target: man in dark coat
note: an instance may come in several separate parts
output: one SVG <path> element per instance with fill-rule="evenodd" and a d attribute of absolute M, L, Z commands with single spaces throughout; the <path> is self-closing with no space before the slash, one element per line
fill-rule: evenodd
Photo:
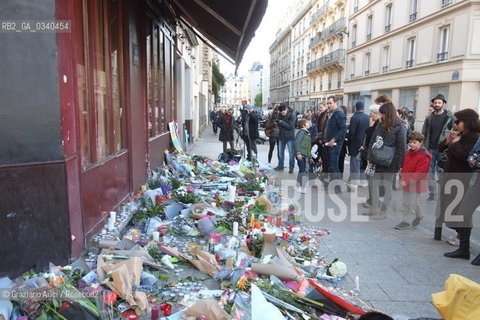
<path fill-rule="evenodd" d="M 246 105 L 244 109 L 241 111 L 242 139 L 244 140 L 247 151 L 247 160 L 251 161 L 252 157 L 252 150 L 256 156 L 258 152 L 257 150 L 256 141 L 259 137 L 258 126 L 258 118 L 254 111 L 252 105 Z"/>
<path fill-rule="evenodd" d="M 213 131 L 216 136 L 217 133 L 217 123 L 219 115 L 219 112 L 215 109 L 210 112 L 210 122 L 212 123 Z"/>
<path fill-rule="evenodd" d="M 342 178 L 340 172 L 339 165 L 338 167 L 340 153 L 345 139 L 347 129 L 346 126 L 346 117 L 342 109 L 338 107 L 336 97 L 330 96 L 327 100 L 327 107 L 330 113 L 330 115 L 327 121 L 325 130 L 324 137 L 328 152 L 328 160 L 329 170 L 332 180 L 339 180 Z M 340 186 L 338 184 L 335 188 L 336 194 L 341 192 Z"/>
<path fill-rule="evenodd" d="M 294 112 L 289 108 L 287 104 L 281 104 L 279 108 L 280 113 L 277 121 L 277 125 L 280 130 L 278 141 L 279 143 L 278 148 L 278 153 L 279 163 L 275 170 L 282 171 L 284 168 L 285 152 L 285 148 L 287 145 L 289 152 L 289 173 L 293 173 L 295 164 L 294 144 L 295 136 L 295 129 L 296 117 Z"/>
<path fill-rule="evenodd" d="M 355 105 L 356 111 L 352 117 L 350 121 L 349 130 L 347 136 L 348 146 L 348 152 L 350 156 L 350 178 L 352 186 L 357 186 L 360 181 L 360 175 L 361 171 L 360 166 L 360 161 L 357 157 L 360 147 L 361 147 L 366 135 L 366 130 L 369 126 L 369 116 L 364 111 L 364 105 L 363 101 L 357 101 Z"/>

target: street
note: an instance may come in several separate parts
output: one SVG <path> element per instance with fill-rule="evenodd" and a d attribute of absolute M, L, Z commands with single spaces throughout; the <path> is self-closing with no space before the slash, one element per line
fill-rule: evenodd
<path fill-rule="evenodd" d="M 396 230 L 392 228 L 400 221 L 401 191 L 395 191 L 393 203 L 389 211 L 389 217 L 385 220 L 355 221 L 355 211 L 350 202 L 356 195 L 345 191 L 338 195 L 339 199 L 328 196 L 321 185 L 318 190 L 307 188 L 307 194 L 300 196 L 291 189 L 288 193 L 288 199 L 297 198 L 304 208 L 303 225 L 311 224 L 330 229 L 331 234 L 325 237 L 319 252 L 331 260 L 338 258 L 347 264 L 349 274 L 341 281 L 340 286 L 350 290 L 355 288 L 355 277 L 359 276 L 360 297 L 376 308 L 390 315 L 403 315 L 413 318 L 426 317 L 441 318 L 431 302 L 431 294 L 443 290 L 445 280 L 453 273 L 461 275 L 480 283 L 480 267 L 471 265 L 467 260 L 445 258 L 443 253 L 457 249 L 445 242 L 446 237 L 454 235 L 452 230 L 444 228 L 442 241 L 433 241 L 434 215 L 435 203 L 428 203 L 426 199 L 427 195 L 422 195 L 422 206 L 425 217 L 417 228 L 405 230 Z M 209 126 L 198 141 L 187 149 L 188 153 L 208 156 L 216 159 L 222 150 L 222 145 Z M 340 208 L 343 204 L 347 206 L 348 217 L 338 222 L 334 222 L 335 214 L 327 214 L 328 209 Z M 474 228 L 472 234 L 472 260 L 479 252 L 479 228 Z M 294 174 L 287 174 L 288 170 L 276 174 L 283 185 L 285 181 L 296 180 L 297 167 Z M 267 163 L 268 143 L 258 146 L 260 162 Z M 358 188 L 358 197 L 365 197 L 367 188 Z M 272 161 L 272 167 L 277 166 L 276 149 Z M 474 226 L 479 226 L 479 216 L 475 215 Z M 359 204 L 358 214 L 366 210 Z M 319 220 L 319 215 L 324 215 L 323 219 Z M 345 171 L 349 169 L 346 162 Z"/>

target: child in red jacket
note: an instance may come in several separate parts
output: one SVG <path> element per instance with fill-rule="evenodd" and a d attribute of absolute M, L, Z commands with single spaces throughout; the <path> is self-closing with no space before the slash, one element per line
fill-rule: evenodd
<path fill-rule="evenodd" d="M 420 197 L 421 193 L 428 191 L 428 179 L 430 163 L 432 156 L 422 144 L 425 138 L 421 133 L 414 131 L 409 135 L 408 140 L 409 151 L 405 155 L 401 172 L 401 187 L 403 191 L 403 201 L 404 207 L 403 216 L 403 221 L 396 225 L 395 229 L 401 230 L 410 228 L 418 225 L 423 217 L 420 210 Z M 411 224 L 407 222 L 408 216 L 413 213 L 415 214 L 415 218 Z"/>

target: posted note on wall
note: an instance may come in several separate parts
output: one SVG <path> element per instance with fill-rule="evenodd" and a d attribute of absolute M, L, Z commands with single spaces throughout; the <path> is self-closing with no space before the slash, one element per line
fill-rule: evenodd
<path fill-rule="evenodd" d="M 180 140 L 180 136 L 178 126 L 179 125 L 175 122 L 170 122 L 169 125 L 169 129 L 172 142 L 176 150 L 180 152 L 183 151 L 182 145 Z"/>

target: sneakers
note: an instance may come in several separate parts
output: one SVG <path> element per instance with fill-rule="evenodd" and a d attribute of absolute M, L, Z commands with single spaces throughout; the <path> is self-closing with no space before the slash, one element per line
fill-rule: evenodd
<path fill-rule="evenodd" d="M 368 183 L 366 182 L 362 182 L 358 184 L 358 187 L 362 187 L 363 188 L 368 187 Z"/>
<path fill-rule="evenodd" d="M 370 216 L 372 216 L 377 215 L 377 211 L 371 208 L 369 208 L 371 209 L 365 212 L 361 213 L 361 215 Z"/>
<path fill-rule="evenodd" d="M 298 193 L 302 194 L 306 194 L 306 189 L 303 187 L 299 187 L 296 189 Z"/>
<path fill-rule="evenodd" d="M 292 168 L 289 169 L 289 174 L 290 174 L 294 173 L 294 169 Z"/>
<path fill-rule="evenodd" d="M 423 218 L 423 216 L 419 217 L 416 217 L 412 222 L 412 226 L 418 226 L 420 222 Z"/>
<path fill-rule="evenodd" d="M 279 171 L 283 171 L 284 169 L 285 168 L 281 167 L 278 166 L 274 168 L 274 170 Z"/>
<path fill-rule="evenodd" d="M 430 194 L 427 200 L 427 201 L 432 202 L 434 202 L 435 201 L 434 196 L 433 194 Z"/>
<path fill-rule="evenodd" d="M 400 230 L 410 229 L 411 227 L 412 226 L 408 223 L 406 222 L 402 222 L 395 226 L 395 229 Z"/>

